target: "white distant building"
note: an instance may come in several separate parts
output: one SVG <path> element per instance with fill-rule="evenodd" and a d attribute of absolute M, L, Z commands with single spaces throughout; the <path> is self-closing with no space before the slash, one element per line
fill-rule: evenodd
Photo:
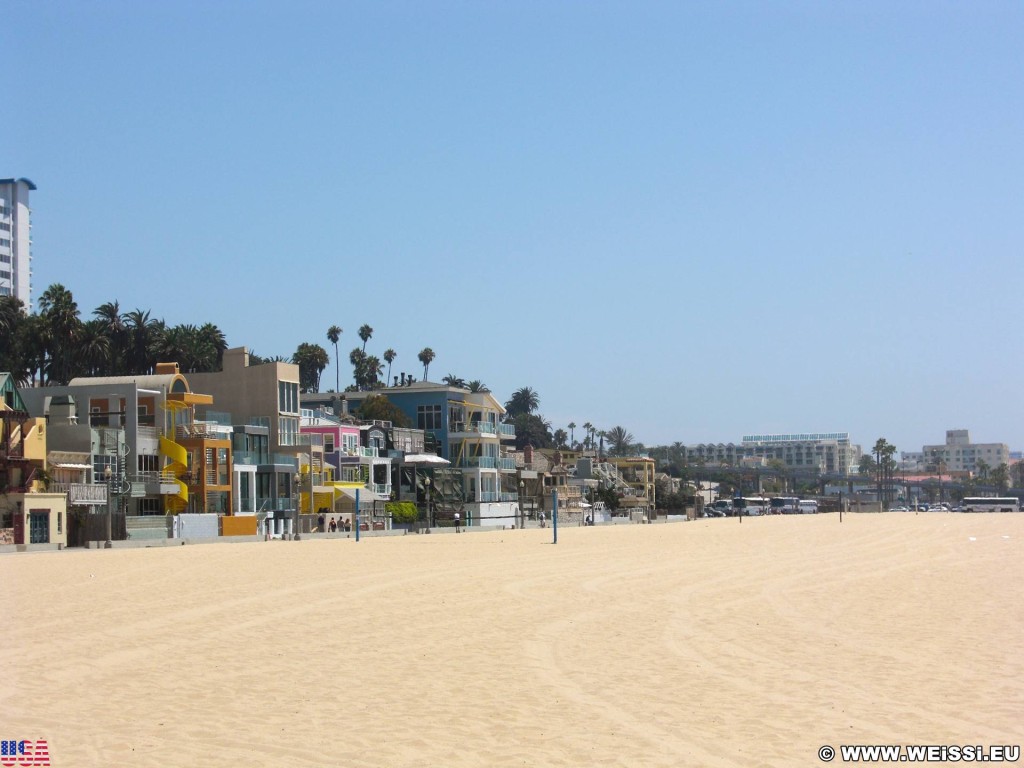
<path fill-rule="evenodd" d="M 15 296 L 24 303 L 26 312 L 31 311 L 31 233 L 29 192 L 37 188 L 30 180 L 23 178 L 17 179 L 0 179 L 0 296 Z"/>
<path fill-rule="evenodd" d="M 1010 464 L 1010 452 L 1007 444 L 999 443 L 974 444 L 970 442 L 969 431 L 965 429 L 946 430 L 946 443 L 941 445 L 925 445 L 922 449 L 923 459 L 927 469 L 932 470 L 940 459 L 946 472 L 977 472 L 978 462 L 983 462 L 989 467 L 993 469 L 1004 463 Z"/>
<path fill-rule="evenodd" d="M 766 465 L 771 460 L 779 460 L 790 470 L 846 475 L 857 472 L 861 454 L 861 446 L 850 443 L 849 434 L 845 432 L 824 433 L 775 434 L 767 435 L 746 435 L 740 444 L 700 444 L 686 447 L 687 460 L 711 463 L 723 463 L 739 466 Z"/>

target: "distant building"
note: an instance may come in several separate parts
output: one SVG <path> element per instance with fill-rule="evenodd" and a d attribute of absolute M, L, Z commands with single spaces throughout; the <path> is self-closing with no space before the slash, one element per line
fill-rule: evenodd
<path fill-rule="evenodd" d="M 845 432 L 811 433 L 750 435 L 744 436 L 741 443 L 700 444 L 685 447 L 688 462 L 702 462 L 708 464 L 727 464 L 734 466 L 766 465 L 773 460 L 781 461 L 788 470 L 847 476 L 857 472 L 862 451 L 860 446 L 850 442 L 849 434 Z"/>
<path fill-rule="evenodd" d="M 925 445 L 922 449 L 924 468 L 932 472 L 940 465 L 945 472 L 976 472 L 980 461 L 990 468 L 995 468 L 1004 463 L 1010 464 L 1010 453 L 1007 443 L 971 443 L 968 429 L 963 429 L 946 430 L 946 443 L 939 445 Z"/>
<path fill-rule="evenodd" d="M 31 312 L 31 233 L 29 193 L 37 188 L 30 180 L 24 178 L 16 179 L 0 179 L 0 296 L 14 296 L 24 303 L 26 312 Z"/>

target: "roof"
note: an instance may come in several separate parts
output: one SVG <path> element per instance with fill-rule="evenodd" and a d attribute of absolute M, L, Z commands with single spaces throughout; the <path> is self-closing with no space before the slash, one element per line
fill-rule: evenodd
<path fill-rule="evenodd" d="M 37 188 L 35 184 L 30 180 L 23 177 L 18 179 L 11 178 L 5 179 L 0 179 L 0 183 L 8 183 L 13 184 L 19 182 L 25 183 L 29 189 L 35 191 Z"/>

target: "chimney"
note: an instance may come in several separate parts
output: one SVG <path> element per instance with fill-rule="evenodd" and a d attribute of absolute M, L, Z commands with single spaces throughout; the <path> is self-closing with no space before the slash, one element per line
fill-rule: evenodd
<path fill-rule="evenodd" d="M 528 444 L 524 448 L 524 461 L 527 466 L 531 466 L 533 459 L 533 452 L 532 445 Z"/>
<path fill-rule="evenodd" d="M 345 395 L 342 395 L 341 400 L 341 416 L 347 416 L 349 415 L 347 399 Z"/>
<path fill-rule="evenodd" d="M 401 372 L 401 386 L 405 386 L 405 382 L 406 376 L 405 372 Z"/>

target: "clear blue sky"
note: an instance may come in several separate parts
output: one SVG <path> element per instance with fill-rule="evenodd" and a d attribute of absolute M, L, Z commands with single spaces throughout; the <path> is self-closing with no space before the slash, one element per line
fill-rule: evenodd
<path fill-rule="evenodd" d="M 352 379 L 347 359 L 363 323 L 375 328 L 368 352 L 398 351 L 394 372 L 424 373 L 416 353 L 433 347 L 432 381 L 449 373 L 486 382 L 502 402 L 518 387 L 532 386 L 554 428 L 590 421 L 603 430 L 621 424 L 645 444 L 735 441 L 752 432 L 847 431 L 866 447 L 881 435 L 904 451 L 943 441 L 946 428 L 970 428 L 973 439 L 1024 448 L 1024 358 L 1020 342 L 1024 276 L 1024 4 L 1017 2 L 250 2 L 47 2 L 2 0 L 0 42 L 5 71 L 0 139 L 0 176 L 34 180 L 34 297 L 55 281 L 71 289 L 85 317 L 106 300 L 150 311 L 170 324 L 214 322 L 230 341 L 265 355 L 291 355 L 301 342 L 327 343 L 326 328 L 341 325 L 342 387 Z M 321 388 L 335 386 L 333 362 Z"/>

